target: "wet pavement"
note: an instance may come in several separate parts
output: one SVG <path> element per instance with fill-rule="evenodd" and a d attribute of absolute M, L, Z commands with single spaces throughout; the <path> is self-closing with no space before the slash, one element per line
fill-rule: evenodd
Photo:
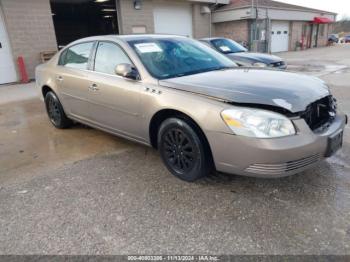
<path fill-rule="evenodd" d="M 32 83 L 24 86 L 0 87 L 0 172 L 0 254 L 176 254 L 350 254 L 350 131 L 347 126 L 343 150 L 314 169 L 291 177 L 269 180 L 218 174 L 194 183 L 186 183 L 175 178 L 168 173 L 155 150 L 79 125 L 67 130 L 55 130 L 48 121 L 42 102 L 34 97 L 35 91 Z M 293 70 L 319 76 L 328 82 L 339 103 L 340 109 L 350 115 L 350 45 L 281 54 L 288 62 Z M 26 94 L 13 95 L 24 87 Z"/>

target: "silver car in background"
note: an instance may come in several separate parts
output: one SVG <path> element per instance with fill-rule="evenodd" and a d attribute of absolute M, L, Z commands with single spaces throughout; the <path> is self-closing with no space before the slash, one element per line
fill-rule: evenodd
<path fill-rule="evenodd" d="M 287 68 L 287 63 L 281 58 L 275 55 L 268 54 L 262 53 L 250 52 L 244 47 L 238 43 L 232 40 L 227 38 L 216 37 L 214 38 L 204 38 L 199 40 L 208 45 L 229 58 L 234 62 L 240 66 L 253 67 L 267 67 L 275 69 L 286 70 Z"/>
<path fill-rule="evenodd" d="M 199 42 L 185 37 L 162 35 L 133 35 L 129 36 L 104 36 L 85 38 L 68 45 L 47 63 L 36 68 L 36 85 L 45 103 L 49 118 L 53 125 L 58 128 L 66 128 L 76 121 L 143 144 L 158 149 L 164 163 L 171 173 L 185 181 L 193 181 L 208 174 L 213 170 L 242 175 L 273 178 L 295 174 L 313 166 L 320 160 L 333 154 L 342 146 L 343 130 L 348 118 L 337 110 L 336 102 L 325 83 L 319 79 L 275 70 L 237 67 L 230 59 Z"/>

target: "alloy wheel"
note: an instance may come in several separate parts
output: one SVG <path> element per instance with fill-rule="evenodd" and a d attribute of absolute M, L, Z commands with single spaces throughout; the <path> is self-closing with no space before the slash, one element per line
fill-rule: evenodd
<path fill-rule="evenodd" d="M 59 102 L 55 99 L 53 98 L 55 97 L 50 96 L 48 100 L 48 106 L 47 104 L 48 110 L 48 114 L 50 119 L 55 125 L 59 125 L 59 124 L 61 120 L 61 114 L 59 106 Z"/>
<path fill-rule="evenodd" d="M 168 130 L 163 134 L 163 142 L 162 149 L 164 153 L 165 159 L 167 163 L 171 168 L 177 172 L 181 173 L 185 173 L 190 171 L 195 165 L 198 158 L 198 151 L 192 140 L 187 134 L 180 129 L 176 128 L 172 128 Z"/>

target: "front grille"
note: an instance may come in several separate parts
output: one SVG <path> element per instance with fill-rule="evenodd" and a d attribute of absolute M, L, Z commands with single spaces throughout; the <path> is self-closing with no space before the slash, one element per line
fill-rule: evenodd
<path fill-rule="evenodd" d="M 318 154 L 314 155 L 297 160 L 291 161 L 285 163 L 275 164 L 255 164 L 251 165 L 247 168 L 244 170 L 251 173 L 269 175 L 282 175 L 287 172 L 293 171 L 299 169 L 304 168 L 317 162 L 320 160 L 320 156 L 321 155 Z"/>
<path fill-rule="evenodd" d="M 271 63 L 272 67 L 280 67 L 285 65 L 285 62 L 283 61 L 278 61 L 280 62 Z"/>
<path fill-rule="evenodd" d="M 304 119 L 310 128 L 314 131 L 325 126 L 327 126 L 334 120 L 336 113 L 337 109 L 337 105 L 336 100 L 333 96 L 327 96 L 309 105 L 305 111 L 300 114 L 300 117 Z"/>

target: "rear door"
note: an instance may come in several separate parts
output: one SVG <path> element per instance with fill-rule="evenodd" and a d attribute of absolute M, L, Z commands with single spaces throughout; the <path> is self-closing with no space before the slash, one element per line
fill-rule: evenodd
<path fill-rule="evenodd" d="M 91 74 L 88 70 L 90 58 L 95 42 L 86 42 L 84 43 L 80 43 L 66 49 L 61 55 L 57 69 L 55 79 L 56 83 L 59 88 L 62 97 L 61 101 L 67 113 L 75 117 L 85 119 L 89 119 L 90 117 L 88 108 L 89 104 L 88 98 L 89 88 L 91 88 Z"/>
<path fill-rule="evenodd" d="M 116 65 L 124 63 L 133 64 L 129 57 L 122 48 L 117 43 L 106 41 L 102 41 L 98 43 L 94 59 L 94 70 L 91 74 L 93 80 L 94 90 L 89 90 L 90 112 L 91 119 L 96 124 L 102 127 L 118 133 L 122 135 L 126 135 L 137 139 L 141 139 L 140 123 L 139 119 L 140 115 L 140 92 L 142 89 L 142 82 L 131 80 L 116 75 L 115 72 Z"/>

